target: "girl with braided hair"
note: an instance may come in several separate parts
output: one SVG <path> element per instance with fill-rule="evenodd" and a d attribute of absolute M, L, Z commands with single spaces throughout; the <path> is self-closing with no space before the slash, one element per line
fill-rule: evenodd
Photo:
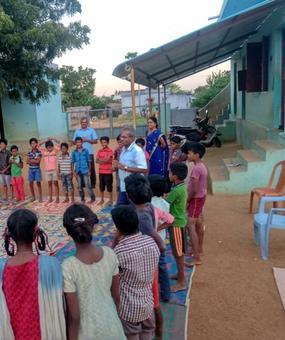
<path fill-rule="evenodd" d="M 64 312 L 63 305 L 63 279 L 60 265 L 56 258 L 42 255 L 38 256 L 40 251 L 44 251 L 47 245 L 47 237 L 43 230 L 38 227 L 38 220 L 36 215 L 31 211 L 27 209 L 20 209 L 13 212 L 9 217 L 7 221 L 7 227 L 3 236 L 5 249 L 9 257 L 6 259 L 0 259 L 0 339 L 11 340 L 47 340 L 51 339 L 58 340 L 66 339 L 66 333 Z M 33 253 L 33 244 L 35 247 L 37 254 Z"/>
<path fill-rule="evenodd" d="M 104 246 L 100 247 L 92 243 L 92 233 L 94 229 L 94 225 L 98 223 L 98 218 L 88 206 L 81 204 L 72 204 L 65 212 L 63 218 L 63 224 L 66 229 L 68 234 L 73 238 L 76 248 L 76 254 L 65 259 L 63 263 L 64 291 L 66 300 L 67 318 L 67 331 L 69 340 L 85 340 L 89 339 L 106 340 L 126 340 L 123 330 L 121 322 L 118 316 L 117 309 L 119 306 L 119 273 L 117 256 L 111 248 Z"/>

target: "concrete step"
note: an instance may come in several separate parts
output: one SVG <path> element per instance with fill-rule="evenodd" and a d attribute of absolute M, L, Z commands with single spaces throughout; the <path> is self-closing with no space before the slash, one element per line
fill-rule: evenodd
<path fill-rule="evenodd" d="M 216 175 L 219 180 L 213 179 L 213 193 L 222 193 L 227 194 L 238 193 L 242 194 L 249 193 L 253 187 L 261 187 L 266 186 L 273 167 L 277 162 L 285 158 L 285 147 L 271 140 L 257 140 L 252 144 L 252 149 L 238 150 L 235 157 L 223 159 L 225 175 L 221 176 Z"/>
<path fill-rule="evenodd" d="M 242 165 L 246 166 L 247 168 L 247 169 L 252 166 L 259 166 L 256 163 L 264 162 L 264 158 L 263 160 L 258 153 L 254 150 L 248 149 L 244 149 L 242 150 L 238 150 L 237 153 L 237 158 L 241 161 Z"/>
<path fill-rule="evenodd" d="M 226 175 L 229 179 L 230 180 L 233 175 L 241 173 L 246 171 L 247 170 L 246 166 L 241 162 L 241 160 L 237 157 L 233 158 L 227 158 L 223 159 L 223 161 L 225 168 Z"/>
<path fill-rule="evenodd" d="M 284 151 L 284 158 L 285 156 L 285 148 L 281 145 L 271 140 L 255 140 L 252 145 L 252 149 L 263 159 L 265 160 L 269 158 L 272 153 L 280 153 L 281 156 Z"/>

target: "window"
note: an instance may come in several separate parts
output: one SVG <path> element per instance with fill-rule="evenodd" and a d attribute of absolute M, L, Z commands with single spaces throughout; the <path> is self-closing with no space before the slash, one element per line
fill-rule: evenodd
<path fill-rule="evenodd" d="M 268 74 L 269 52 L 269 38 L 264 36 L 262 42 L 250 43 L 247 44 L 247 61 L 246 84 L 246 92 L 255 92 L 268 91 Z"/>

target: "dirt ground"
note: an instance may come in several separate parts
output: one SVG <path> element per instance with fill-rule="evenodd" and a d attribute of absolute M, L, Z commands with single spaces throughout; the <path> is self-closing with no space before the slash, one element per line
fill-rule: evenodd
<path fill-rule="evenodd" d="M 285 267 L 285 233 L 280 230 L 271 230 L 270 235 L 269 260 L 265 261 L 260 259 L 260 251 L 253 241 L 253 216 L 248 213 L 249 196 L 224 196 L 217 195 L 208 197 L 205 212 L 205 220 L 206 228 L 203 261 L 201 266 L 196 267 L 190 297 L 189 340 L 278 340 L 285 339 L 285 333 L 284 310 L 275 283 L 271 267 Z M 219 164 L 223 150 L 214 149 L 208 152 L 207 162 L 209 166 Z M 225 147 L 226 157 L 234 157 L 234 147 L 230 146 L 231 152 Z"/>

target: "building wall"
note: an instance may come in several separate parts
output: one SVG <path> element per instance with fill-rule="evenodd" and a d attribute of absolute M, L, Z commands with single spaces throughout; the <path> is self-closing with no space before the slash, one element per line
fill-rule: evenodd
<path fill-rule="evenodd" d="M 187 109 L 191 107 L 192 96 L 188 94 L 172 94 L 167 92 L 166 96 L 166 100 L 170 105 L 171 109 Z M 131 101 L 131 91 L 123 91 L 119 94 L 121 94 L 122 106 L 122 113 L 128 113 L 131 109 L 132 104 Z M 141 90 L 139 96 L 137 92 L 135 98 L 136 106 L 143 108 L 143 107 L 147 108 L 148 104 L 148 99 L 149 97 L 148 90 Z M 152 89 L 151 96 L 153 99 L 153 105 L 158 105 L 158 92 L 153 90 Z M 163 91 L 161 91 L 160 99 L 162 104 L 164 99 L 163 95 Z"/>
<path fill-rule="evenodd" d="M 38 133 L 38 129 L 36 115 L 36 107 L 30 104 L 27 100 L 23 100 L 22 103 L 16 103 L 7 98 L 1 100 L 3 116 L 5 133 L 5 137 L 10 141 L 25 141 L 32 137 L 39 137 Z"/>
<path fill-rule="evenodd" d="M 39 135 L 41 139 L 51 136 L 56 137 L 60 139 L 67 139 L 68 132 L 67 131 L 67 117 L 65 112 L 62 112 L 60 89 L 59 83 L 58 81 L 57 88 L 57 92 L 55 95 L 51 96 L 49 102 L 43 102 L 39 105 L 36 106 L 36 111 L 38 126 Z"/>
<path fill-rule="evenodd" d="M 281 64 L 282 66 L 281 50 L 282 46 L 281 41 L 281 31 L 285 25 L 285 19 L 282 13 L 275 13 L 265 24 L 258 33 L 247 42 L 260 42 L 263 36 L 269 36 L 269 64 L 268 91 L 251 93 L 239 91 L 236 92 L 236 108 L 234 101 L 234 83 L 238 78 L 234 73 L 236 63 L 236 71 L 243 70 L 243 64 L 246 70 L 246 45 L 241 51 L 236 53 L 232 59 L 232 71 L 231 86 L 232 90 L 231 97 L 231 106 L 233 115 L 237 118 L 240 126 L 240 131 L 238 131 L 238 141 L 248 147 L 255 135 L 254 129 L 264 129 L 262 136 L 267 134 L 267 130 L 277 129 L 280 125 L 281 107 Z M 243 133 L 242 130 L 247 131 L 247 133 Z"/>
<path fill-rule="evenodd" d="M 39 105 L 31 104 L 28 100 L 24 99 L 19 103 L 14 102 L 7 98 L 1 99 L 5 134 L 6 138 L 10 141 L 26 141 L 32 137 L 42 139 L 52 135 L 61 139 L 67 139 L 67 130 L 66 113 L 63 113 L 61 109 L 61 99 L 59 83 L 58 81 L 57 88 L 57 93 L 50 96 L 50 100 L 47 102 L 43 102 Z"/>

